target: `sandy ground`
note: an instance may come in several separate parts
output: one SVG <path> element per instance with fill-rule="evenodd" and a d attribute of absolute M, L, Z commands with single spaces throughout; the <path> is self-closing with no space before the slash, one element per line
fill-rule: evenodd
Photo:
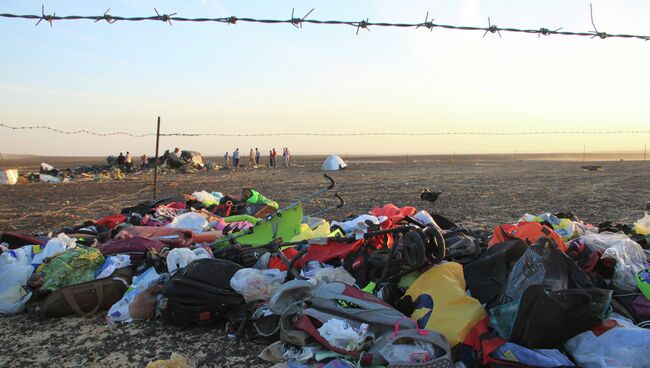
<path fill-rule="evenodd" d="M 516 221 L 523 213 L 569 211 L 592 223 L 610 220 L 617 222 L 632 222 L 641 216 L 645 202 L 650 199 L 650 162 L 602 162 L 604 171 L 585 172 L 580 169 L 582 162 L 506 161 L 457 161 L 424 159 L 408 162 L 403 158 L 369 158 L 350 163 L 350 168 L 335 174 L 339 192 L 346 200 L 345 207 L 329 214 L 327 218 L 338 219 L 349 213 L 363 213 L 374 206 L 392 202 L 399 206 L 411 205 L 447 216 L 468 228 L 488 229 L 500 223 Z M 223 328 L 205 329 L 179 329 L 152 322 L 108 327 L 100 314 L 91 318 L 67 318 L 41 321 L 26 313 L 16 316 L 0 318 L 0 367 L 34 366 L 143 366 L 152 359 L 167 358 L 174 351 L 184 354 L 200 366 L 236 367 L 269 365 L 254 357 L 262 350 L 260 345 L 236 344 L 224 337 Z M 121 182 L 77 182 L 62 184 L 32 184 L 0 188 L 0 231 L 12 230 L 28 234 L 43 231 L 52 231 L 63 225 L 77 224 L 87 219 L 95 219 L 151 197 L 151 176 L 146 174 Z M 250 186 L 285 205 L 312 192 L 325 183 L 319 171 L 320 161 L 302 161 L 301 167 L 211 172 L 185 175 L 171 174 L 160 177 L 159 197 L 206 189 L 238 194 L 242 187 Z M 425 187 L 444 192 L 436 204 L 419 201 L 419 193 Z M 312 203 L 305 205 L 306 213 L 317 210 L 318 206 Z M 335 202 L 326 196 L 320 201 L 324 205 Z"/>

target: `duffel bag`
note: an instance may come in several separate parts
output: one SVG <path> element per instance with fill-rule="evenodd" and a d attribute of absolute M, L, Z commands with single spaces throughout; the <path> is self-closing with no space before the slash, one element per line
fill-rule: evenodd
<path fill-rule="evenodd" d="M 42 307 L 42 315 L 46 318 L 70 316 L 71 315 L 81 315 L 85 316 L 93 314 L 99 311 L 107 310 L 115 303 L 120 300 L 130 285 L 132 276 L 132 272 L 130 268 L 123 268 L 115 271 L 110 277 L 91 281 L 66 287 L 53 292 L 46 298 Z"/>

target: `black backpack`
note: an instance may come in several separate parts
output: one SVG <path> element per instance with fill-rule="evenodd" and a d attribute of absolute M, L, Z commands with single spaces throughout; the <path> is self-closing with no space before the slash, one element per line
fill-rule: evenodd
<path fill-rule="evenodd" d="M 214 323 L 222 319 L 228 311 L 232 311 L 245 303 L 243 297 L 230 287 L 230 280 L 235 273 L 243 267 L 231 261 L 220 259 L 197 259 L 173 275 L 162 291 L 163 297 L 161 304 L 162 319 L 165 323 L 182 326 L 208 324 Z"/>

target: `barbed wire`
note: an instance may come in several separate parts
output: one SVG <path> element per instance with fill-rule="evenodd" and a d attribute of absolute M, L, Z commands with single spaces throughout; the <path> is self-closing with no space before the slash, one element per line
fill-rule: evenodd
<path fill-rule="evenodd" d="M 527 131 L 521 132 L 503 131 L 458 131 L 454 132 L 446 131 L 439 132 L 423 131 L 402 132 L 398 131 L 394 132 L 288 132 L 256 133 L 229 133 L 225 132 L 213 133 L 189 133 L 181 132 L 161 133 L 160 137 L 263 137 L 286 136 L 317 137 L 348 137 L 371 136 L 514 136 L 537 135 L 610 135 L 633 134 L 650 134 L 650 130 L 616 130 L 604 131 L 587 130 L 583 131 Z M 137 138 L 155 136 L 155 133 L 148 133 L 136 134 L 124 131 L 106 132 L 96 132 L 85 129 L 77 130 L 63 130 L 44 125 L 24 126 L 18 126 L 0 123 L 0 127 L 15 130 L 48 130 L 56 133 L 68 135 L 77 135 L 82 134 L 105 137 L 106 136 L 127 136 Z"/>
<path fill-rule="evenodd" d="M 74 130 L 63 130 L 44 125 L 22 126 L 16 126 L 0 123 L 0 127 L 2 127 L 13 130 L 48 130 L 56 133 L 68 135 L 73 135 L 84 134 L 89 135 L 106 137 L 107 136 L 128 136 L 136 138 L 146 137 L 150 136 L 154 136 L 157 134 L 153 133 L 135 134 L 128 132 L 120 131 L 103 133 L 90 131 L 86 129 Z"/>
<path fill-rule="evenodd" d="M 195 18 L 178 17 L 176 12 L 168 14 L 161 14 L 154 7 L 155 15 L 131 17 L 109 15 L 110 7 L 104 14 L 87 16 L 77 15 L 57 16 L 55 12 L 51 14 L 46 14 L 44 4 L 41 10 L 41 15 L 23 15 L 7 13 L 0 14 L 0 17 L 33 20 L 37 20 L 36 26 L 44 21 L 53 26 L 53 21 L 91 20 L 96 23 L 103 20 L 110 24 L 120 22 L 159 21 L 172 25 L 172 21 L 177 22 L 186 22 L 235 24 L 243 22 L 266 24 L 289 24 L 297 28 L 302 28 L 303 24 L 330 25 L 344 25 L 356 28 L 356 35 L 362 29 L 370 31 L 370 27 L 419 28 L 432 29 L 445 29 L 463 31 L 478 31 L 483 32 L 483 38 L 489 33 L 497 33 L 501 38 L 501 32 L 532 34 L 547 36 L 554 35 L 598 38 L 602 39 L 611 38 L 620 38 L 650 40 L 650 36 L 645 35 L 608 33 L 599 31 L 594 22 L 592 5 L 590 3 L 590 17 L 593 31 L 582 32 L 562 31 L 562 28 L 548 27 L 543 27 L 536 29 L 527 29 L 507 27 L 500 27 L 493 25 L 489 16 L 487 27 L 443 24 L 433 22 L 435 18 L 429 19 L 429 12 L 426 13 L 424 22 L 406 23 L 380 22 L 371 22 L 368 17 L 359 21 L 329 20 L 306 19 L 316 9 L 311 9 L 304 17 L 295 17 L 293 8 L 289 19 L 263 19 L 235 16 L 211 18 L 207 17 Z"/>

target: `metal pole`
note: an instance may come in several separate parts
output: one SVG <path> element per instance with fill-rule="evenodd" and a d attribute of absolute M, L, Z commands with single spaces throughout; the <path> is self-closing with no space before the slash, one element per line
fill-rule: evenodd
<path fill-rule="evenodd" d="M 154 186 L 153 191 L 153 198 L 155 201 L 157 194 L 157 183 L 158 169 L 159 149 L 160 127 L 160 117 L 158 117 L 157 120 L 156 142 L 155 151 L 154 181 L 153 186 Z"/>

